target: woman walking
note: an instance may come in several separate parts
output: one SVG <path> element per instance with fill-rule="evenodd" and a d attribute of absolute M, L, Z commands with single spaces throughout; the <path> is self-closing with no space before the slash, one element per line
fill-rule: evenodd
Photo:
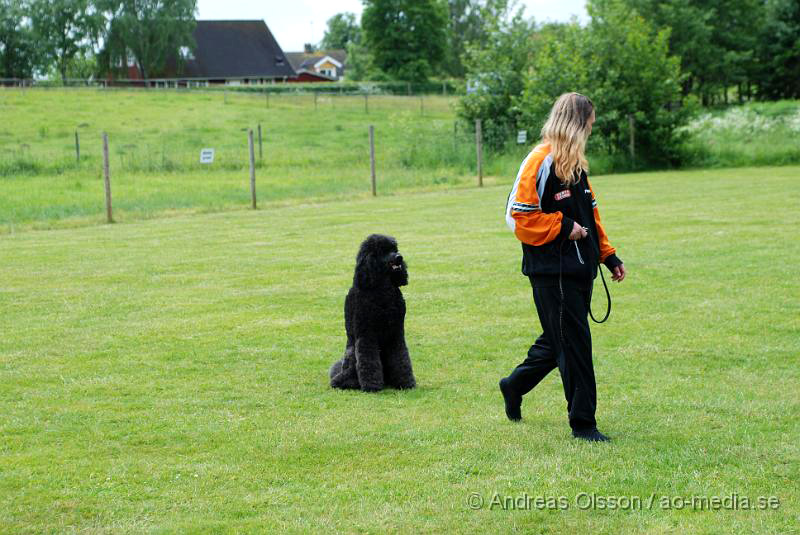
<path fill-rule="evenodd" d="M 600 263 L 604 263 L 618 282 L 625 278 L 626 270 L 609 241 L 601 222 L 594 193 L 587 177 L 588 163 L 583 152 L 595 119 L 594 106 L 590 99 L 578 93 L 566 93 L 557 99 L 541 132 L 541 141 L 523 161 L 507 202 L 506 221 L 522 244 L 523 257 L 522 270 L 532 284 L 534 301 L 543 332 L 528 351 L 527 358 L 500 382 L 507 418 L 520 421 L 522 397 L 536 386 L 549 372 L 558 367 L 564 388 L 570 425 L 574 437 L 590 441 L 609 441 L 608 437 L 598 431 L 595 420 L 596 402 L 596 387 L 592 361 L 591 335 L 587 316 L 590 304 L 592 285 Z"/>

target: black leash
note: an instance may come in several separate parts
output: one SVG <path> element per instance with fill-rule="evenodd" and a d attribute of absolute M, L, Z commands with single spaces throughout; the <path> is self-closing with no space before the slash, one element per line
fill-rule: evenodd
<path fill-rule="evenodd" d="M 563 319 L 564 297 L 562 278 L 563 278 L 563 269 L 562 265 L 563 247 L 566 242 L 570 241 L 574 242 L 577 249 L 577 241 L 564 238 L 559 247 L 559 291 L 560 295 L 559 320 L 560 337 L 563 343 Z M 588 310 L 590 318 L 596 323 L 600 324 L 606 322 L 610 315 L 611 309 L 611 299 L 609 290 L 602 270 L 602 266 L 599 261 L 599 250 L 598 253 L 598 269 L 600 273 L 607 299 L 607 309 L 604 316 L 601 320 L 597 320 L 592 313 L 591 304 L 593 294 L 594 280 L 590 288 L 590 296 Z M 588 235 L 589 231 L 588 227 L 584 227 Z M 578 255 L 580 260 L 580 253 L 578 249 Z"/>
<path fill-rule="evenodd" d="M 563 317 L 564 299 L 564 295 L 562 281 L 562 263 L 563 249 L 564 243 L 569 239 L 563 238 L 561 243 L 559 247 L 559 280 L 558 278 L 559 286 L 560 299 L 559 304 L 559 322 L 560 340 L 563 347 L 564 342 L 563 329 Z"/>
<path fill-rule="evenodd" d="M 607 309 L 603 319 L 598 321 L 594 316 L 591 309 L 591 300 L 593 292 L 594 283 L 590 290 L 589 311 L 589 315 L 592 320 L 596 323 L 600 324 L 605 322 L 609 318 L 611 310 L 611 299 L 609 290 L 603 274 L 602 266 L 598 261 L 598 270 L 600 271 L 601 279 L 603 283 L 605 292 L 607 297 Z"/>
<path fill-rule="evenodd" d="M 588 311 L 591 319 L 596 323 L 600 324 L 605 322 L 609 318 L 611 310 L 611 299 L 608 287 L 604 277 L 602 266 L 600 262 L 600 254 L 599 247 L 593 240 L 591 244 L 595 247 L 595 251 L 597 254 L 598 269 L 600 273 L 607 299 L 607 309 L 603 319 L 598 321 L 594 316 L 591 309 L 591 303 L 593 294 L 594 282 L 593 280 L 590 289 L 590 295 Z M 591 230 L 587 227 L 583 227 L 587 233 L 587 237 L 591 239 Z"/>

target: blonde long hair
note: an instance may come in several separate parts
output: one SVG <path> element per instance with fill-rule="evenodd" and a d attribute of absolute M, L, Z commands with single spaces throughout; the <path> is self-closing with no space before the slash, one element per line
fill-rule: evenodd
<path fill-rule="evenodd" d="M 590 131 L 588 122 L 594 109 L 592 101 L 587 97 L 578 93 L 573 92 L 563 94 L 557 99 L 552 108 L 548 118 L 541 131 L 542 142 L 550 144 L 557 175 L 566 186 L 576 183 L 579 179 L 581 171 L 588 171 L 588 162 L 585 156 L 585 147 Z"/>

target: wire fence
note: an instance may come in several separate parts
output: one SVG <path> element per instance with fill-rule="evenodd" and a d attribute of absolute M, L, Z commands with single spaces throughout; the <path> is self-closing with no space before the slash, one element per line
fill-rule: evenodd
<path fill-rule="evenodd" d="M 464 93 L 466 86 L 464 82 L 459 80 L 444 80 L 421 82 L 392 81 L 384 82 L 362 81 L 304 82 L 278 81 L 264 83 L 243 79 L 222 80 L 190 78 L 117 79 L 88 78 L 46 79 L 24 78 L 0 78 L 0 88 L 15 88 L 19 89 L 40 88 L 47 89 L 92 88 L 109 90 L 116 89 L 140 89 L 232 91 L 279 94 L 280 93 L 313 93 L 346 95 L 361 94 L 414 96 L 421 95 L 455 95 Z"/>
<path fill-rule="evenodd" d="M 375 193 L 380 195 L 406 189 L 480 185 L 483 175 L 501 173 L 518 164 L 518 154 L 494 154 L 482 147 L 475 126 L 455 118 L 452 98 L 437 96 L 271 94 L 268 103 L 264 94 L 244 92 L 196 93 L 188 101 L 179 93 L 162 100 L 160 92 L 98 92 L 89 88 L 77 93 L 30 90 L 23 98 L 18 89 L 0 92 L 0 109 L 14 111 L 9 116 L 16 123 L 33 114 L 31 123 L 16 129 L 12 123 L 0 128 L 0 224 L 12 225 L 80 217 L 96 220 L 105 211 L 103 185 L 103 133 L 108 135 L 108 164 L 116 221 L 182 208 L 206 210 L 251 205 L 250 176 L 254 172 L 260 201 L 369 194 L 372 166 L 377 174 Z M 182 112 L 169 124 L 153 125 L 153 116 Z M 116 123 L 101 125 L 97 120 L 116 109 L 121 119 Z M 69 101 L 68 108 L 53 112 L 46 108 Z M 249 132 L 253 131 L 253 159 L 251 168 Z M 374 145 L 370 147 L 369 126 L 374 126 Z M 42 106 L 39 116 L 25 110 Z M 10 93 L 20 98 L 3 100 Z M 528 147 L 520 143 L 518 153 Z"/>
<path fill-rule="evenodd" d="M 189 126 L 179 131 L 161 132 L 157 130 L 111 132 L 112 141 L 111 156 L 114 167 L 120 170 L 146 173 L 188 171 L 195 172 L 233 171 L 247 168 L 247 149 L 243 133 L 252 128 L 256 131 L 260 167 L 264 161 L 264 150 L 272 152 L 277 141 L 282 152 L 280 165 L 300 165 L 314 162 L 314 154 L 303 154 L 301 149 L 294 156 L 286 151 L 287 136 L 271 122 L 257 119 L 242 124 L 237 132 L 207 132 L 201 127 Z M 100 164 L 99 132 L 82 122 L 72 131 L 51 129 L 40 125 L 35 136 L 15 139 L 13 135 L 0 135 L 0 176 L 47 174 L 59 174 L 72 169 L 89 169 Z M 475 128 L 466 123 L 455 120 L 439 121 L 412 129 L 412 134 L 391 141 L 393 157 L 398 165 L 405 167 L 434 167 L 438 165 L 458 165 L 466 171 L 475 163 Z M 319 98 L 318 109 L 325 106 L 363 113 L 362 124 L 339 125 L 321 124 L 315 129 L 316 136 L 297 140 L 307 147 L 318 147 L 325 142 L 342 158 L 361 149 L 356 146 L 339 146 L 336 138 L 356 137 L 365 132 L 371 118 L 358 104 L 345 97 L 335 105 L 330 100 Z M 275 108 L 303 113 L 314 106 L 295 97 L 280 96 L 273 104 Z M 394 102 L 375 99 L 373 112 L 394 110 Z M 199 159 L 203 148 L 214 148 L 213 165 L 206 165 Z M 391 99 L 401 99 L 405 97 L 387 97 Z"/>

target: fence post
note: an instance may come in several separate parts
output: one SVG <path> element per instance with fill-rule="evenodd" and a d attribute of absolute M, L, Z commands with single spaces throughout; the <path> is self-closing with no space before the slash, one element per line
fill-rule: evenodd
<path fill-rule="evenodd" d="M 224 102 L 224 104 L 227 104 L 227 90 L 223 90 Z"/>
<path fill-rule="evenodd" d="M 265 92 L 266 108 L 269 109 L 269 92 Z"/>
<path fill-rule="evenodd" d="M 103 170 L 104 180 L 105 198 L 107 221 L 109 223 L 113 223 L 111 190 L 110 185 L 110 175 L 109 152 L 108 135 L 104 132 L 102 136 L 103 142 Z"/>
<path fill-rule="evenodd" d="M 364 95 L 364 99 L 365 113 L 367 114 L 369 113 L 368 102 L 368 93 L 365 93 Z"/>
<path fill-rule="evenodd" d="M 314 101 L 315 111 L 319 110 L 318 109 L 318 92 L 316 91 L 314 91 Z"/>
<path fill-rule="evenodd" d="M 632 163 L 635 159 L 635 128 L 633 115 L 629 113 L 628 117 L 629 129 L 630 140 L 629 138 L 629 150 L 630 156 Z"/>
<path fill-rule="evenodd" d="M 253 130 L 249 128 L 248 133 L 249 154 L 250 172 L 250 186 L 252 202 L 252 208 L 255 209 L 257 208 L 256 194 L 255 171 L 254 141 Z"/>
<path fill-rule="evenodd" d="M 477 164 L 478 186 L 481 187 L 483 186 L 482 173 L 482 137 L 481 120 L 477 118 L 475 125 L 476 144 L 477 160 Z"/>
<path fill-rule="evenodd" d="M 75 132 L 75 145 L 76 157 L 76 161 L 79 165 L 80 161 L 80 154 L 79 135 L 77 129 Z"/>
<path fill-rule="evenodd" d="M 376 188 L 376 174 L 375 157 L 374 134 L 374 125 L 370 125 L 369 128 L 370 155 L 371 173 L 371 183 L 372 195 L 375 196 L 377 195 Z"/>
<path fill-rule="evenodd" d="M 262 138 L 262 130 L 260 122 L 258 125 L 258 134 L 259 154 L 259 160 L 263 159 Z"/>
<path fill-rule="evenodd" d="M 420 114 L 423 115 L 424 115 L 424 98 L 421 94 L 420 96 Z"/>

